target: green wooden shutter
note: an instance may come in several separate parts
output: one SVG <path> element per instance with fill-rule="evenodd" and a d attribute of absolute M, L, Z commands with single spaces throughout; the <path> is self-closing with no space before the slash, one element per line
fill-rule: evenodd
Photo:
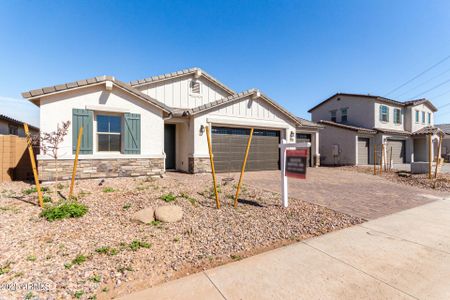
<path fill-rule="evenodd" d="M 76 151 L 79 128 L 83 127 L 83 134 L 80 147 L 80 154 L 93 154 L 93 112 L 88 110 L 78 109 L 73 109 L 72 120 L 72 128 L 73 132 L 72 137 L 72 145 L 73 155 Z"/>
<path fill-rule="evenodd" d="M 141 121 L 140 114 L 136 114 L 126 113 L 124 116 L 124 154 L 140 154 L 141 142 Z"/>
<path fill-rule="evenodd" d="M 380 105 L 379 108 L 379 120 L 382 121 L 383 121 L 382 116 L 382 105 Z"/>

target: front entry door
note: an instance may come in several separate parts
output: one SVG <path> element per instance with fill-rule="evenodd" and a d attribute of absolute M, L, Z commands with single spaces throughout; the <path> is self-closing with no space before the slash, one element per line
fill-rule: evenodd
<path fill-rule="evenodd" d="M 176 169 L 176 154 L 175 150 L 176 140 L 176 125 L 174 124 L 165 124 L 164 133 L 164 151 L 166 155 L 166 157 L 165 166 L 166 170 L 172 170 Z"/>

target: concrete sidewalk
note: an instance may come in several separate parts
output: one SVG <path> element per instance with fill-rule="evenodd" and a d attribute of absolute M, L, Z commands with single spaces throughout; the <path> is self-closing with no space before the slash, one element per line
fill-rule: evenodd
<path fill-rule="evenodd" d="M 439 200 L 432 203 L 400 212 L 359 225 L 268 252 L 164 284 L 121 298 L 122 300 L 157 299 L 450 299 L 450 200 Z"/>

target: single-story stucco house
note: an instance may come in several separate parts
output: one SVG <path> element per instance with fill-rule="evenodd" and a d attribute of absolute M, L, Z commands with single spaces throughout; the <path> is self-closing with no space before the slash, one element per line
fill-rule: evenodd
<path fill-rule="evenodd" d="M 169 169 L 192 173 L 206 172 L 210 170 L 207 140 L 205 132 L 207 125 L 211 131 L 215 163 L 218 172 L 239 171 L 251 127 L 255 128 L 247 170 L 271 170 L 279 168 L 279 143 L 281 138 L 293 142 L 297 139 L 312 141 L 310 164 L 315 165 L 319 162 L 319 125 L 295 116 L 257 89 L 237 93 L 199 68 L 193 68 L 125 83 L 112 76 L 103 76 L 32 90 L 21 95 L 40 107 L 40 127 L 42 132 L 53 132 L 59 123 L 70 120 L 72 125 L 60 149 L 61 178 L 68 178 L 71 172 L 79 127 L 83 127 L 84 132 L 81 145 L 78 177 L 85 178 L 127 176 L 142 176 L 162 173 Z M 53 180 L 53 166 L 49 156 L 38 155 L 40 179 Z"/>
<path fill-rule="evenodd" d="M 428 99 L 419 99 L 402 102 L 384 97 L 372 95 L 343 93 L 337 93 L 319 103 L 309 110 L 312 121 L 325 126 L 320 135 L 320 143 L 321 165 L 366 165 L 378 163 L 381 155 L 381 145 L 383 145 L 385 160 L 395 165 L 416 162 L 425 162 L 429 160 L 428 139 L 431 135 L 433 143 L 431 157 L 435 158 L 438 139 L 442 131 L 434 125 L 434 113 L 438 110 Z M 374 151 L 377 146 L 377 159 L 374 158 Z"/>

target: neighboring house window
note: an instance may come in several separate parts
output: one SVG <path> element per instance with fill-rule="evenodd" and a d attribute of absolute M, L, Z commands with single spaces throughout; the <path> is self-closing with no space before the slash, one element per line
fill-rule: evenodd
<path fill-rule="evenodd" d="M 332 122 L 336 122 L 337 121 L 336 114 L 336 110 L 334 110 L 330 112 L 331 114 L 331 120 Z"/>
<path fill-rule="evenodd" d="M 401 109 L 396 108 L 395 107 L 394 112 L 393 118 L 394 124 L 400 124 L 402 123 L 401 116 Z"/>
<path fill-rule="evenodd" d="M 9 134 L 12 135 L 18 135 L 18 127 L 13 125 L 9 125 Z"/>
<path fill-rule="evenodd" d="M 428 112 L 428 123 L 430 126 L 431 122 L 431 114 L 432 113 Z"/>
<path fill-rule="evenodd" d="M 380 121 L 385 122 L 389 122 L 389 110 L 387 106 L 383 105 L 381 105 L 380 108 Z"/>
<path fill-rule="evenodd" d="M 422 111 L 422 123 L 425 124 L 425 112 Z"/>
<path fill-rule="evenodd" d="M 415 112 L 415 122 L 418 123 L 419 123 L 419 112 L 417 109 Z"/>
<path fill-rule="evenodd" d="M 97 115 L 97 127 L 98 147 L 98 151 L 119 152 L 121 151 L 121 116 Z"/>
<path fill-rule="evenodd" d="M 347 123 L 348 119 L 348 110 L 347 108 L 343 108 L 342 110 L 341 108 L 341 122 L 343 123 Z"/>
<path fill-rule="evenodd" d="M 190 85 L 191 91 L 191 93 L 198 94 L 200 94 L 200 82 L 196 81 L 191 81 Z"/>

